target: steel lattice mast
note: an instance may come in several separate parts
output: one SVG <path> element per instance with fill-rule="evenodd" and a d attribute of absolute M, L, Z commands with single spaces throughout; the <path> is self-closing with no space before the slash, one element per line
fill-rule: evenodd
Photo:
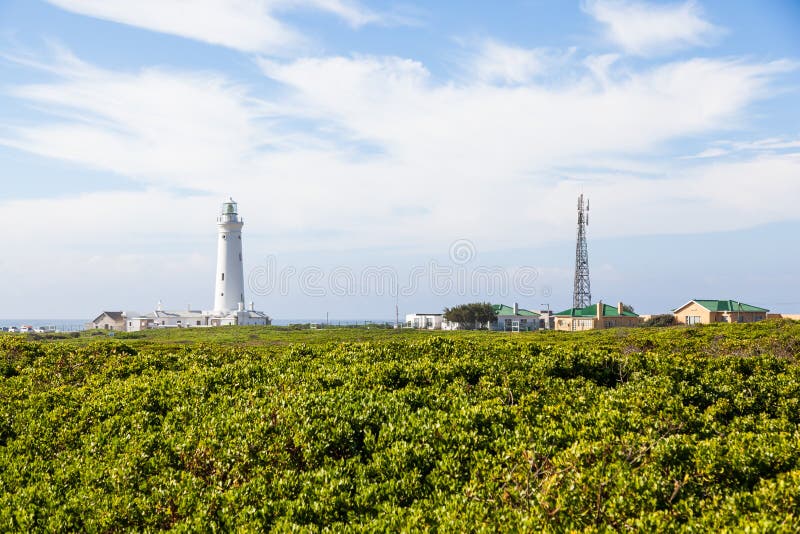
<path fill-rule="evenodd" d="M 587 198 L 585 208 L 583 194 L 578 197 L 578 221 L 575 270 L 573 298 L 573 308 L 583 308 L 591 305 L 591 294 L 586 233 L 586 227 L 589 221 L 589 202 Z"/>

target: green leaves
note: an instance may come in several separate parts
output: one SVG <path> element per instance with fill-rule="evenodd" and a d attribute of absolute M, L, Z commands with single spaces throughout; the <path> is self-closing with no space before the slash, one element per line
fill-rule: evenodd
<path fill-rule="evenodd" d="M 633 529 L 655 531 L 730 529 L 739 530 L 797 531 L 800 498 L 800 368 L 792 355 L 800 328 L 791 322 L 702 328 L 505 336 L 458 332 L 442 334 L 385 332 L 362 341 L 353 331 L 312 334 L 269 330 L 254 345 L 234 346 L 204 341 L 186 346 L 156 336 L 120 341 L 32 343 L 17 337 L 0 338 L 0 531 L 298 530 L 373 531 L 421 530 L 502 531 Z M 253 330 L 224 330 L 223 336 L 251 338 Z"/>

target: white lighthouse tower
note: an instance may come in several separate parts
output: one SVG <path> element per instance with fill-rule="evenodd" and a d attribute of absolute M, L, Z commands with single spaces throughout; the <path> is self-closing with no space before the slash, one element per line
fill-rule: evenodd
<path fill-rule="evenodd" d="M 214 303 L 214 312 L 218 314 L 226 314 L 244 310 L 244 284 L 242 250 L 242 234 L 243 220 L 239 217 L 237 203 L 231 198 L 222 204 L 221 212 L 217 220 L 218 232 L 218 249 L 215 298 Z"/>

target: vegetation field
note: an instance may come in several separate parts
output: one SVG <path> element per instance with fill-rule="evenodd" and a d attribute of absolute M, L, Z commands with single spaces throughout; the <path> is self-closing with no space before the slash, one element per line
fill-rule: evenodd
<path fill-rule="evenodd" d="M 375 329 L 292 330 L 277 328 L 196 329 L 35 341 L 18 335 L 0 336 L 0 531 L 254 531 L 600 531 L 604 530 L 800 532 L 800 322 L 772 321 L 756 324 L 664 329 L 648 328 L 581 333 L 410 332 Z"/>

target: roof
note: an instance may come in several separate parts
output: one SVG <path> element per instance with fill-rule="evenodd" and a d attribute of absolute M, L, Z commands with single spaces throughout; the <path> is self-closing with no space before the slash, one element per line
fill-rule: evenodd
<path fill-rule="evenodd" d="M 103 316 L 107 316 L 114 321 L 123 321 L 124 319 L 122 311 L 104 311 L 93 320 L 90 322 L 94 323 L 100 320 Z"/>
<path fill-rule="evenodd" d="M 770 310 L 732 300 L 720 300 L 698 299 L 693 299 L 682 306 L 672 311 L 677 311 L 685 307 L 692 302 L 694 302 L 712 312 L 766 312 Z"/>
<path fill-rule="evenodd" d="M 533 316 L 537 317 L 541 314 L 525 309 L 519 308 L 515 315 L 513 307 L 508 306 L 503 304 L 495 304 L 491 306 L 496 316 Z"/>
<path fill-rule="evenodd" d="M 173 311 L 158 310 L 146 314 L 133 316 L 132 319 L 146 319 L 169 318 L 201 318 L 206 316 L 207 314 L 201 311 L 197 310 Z"/>
<path fill-rule="evenodd" d="M 269 319 L 269 316 L 264 312 L 253 310 L 247 310 L 246 313 L 247 314 L 249 318 L 264 318 Z"/>
<path fill-rule="evenodd" d="M 554 314 L 556 316 L 585 317 L 596 317 L 597 313 L 597 305 L 595 304 L 582 308 L 573 308 Z M 612 306 L 607 304 L 603 304 L 603 317 L 639 317 L 639 315 L 633 312 L 625 311 L 620 315 L 616 306 Z"/>

